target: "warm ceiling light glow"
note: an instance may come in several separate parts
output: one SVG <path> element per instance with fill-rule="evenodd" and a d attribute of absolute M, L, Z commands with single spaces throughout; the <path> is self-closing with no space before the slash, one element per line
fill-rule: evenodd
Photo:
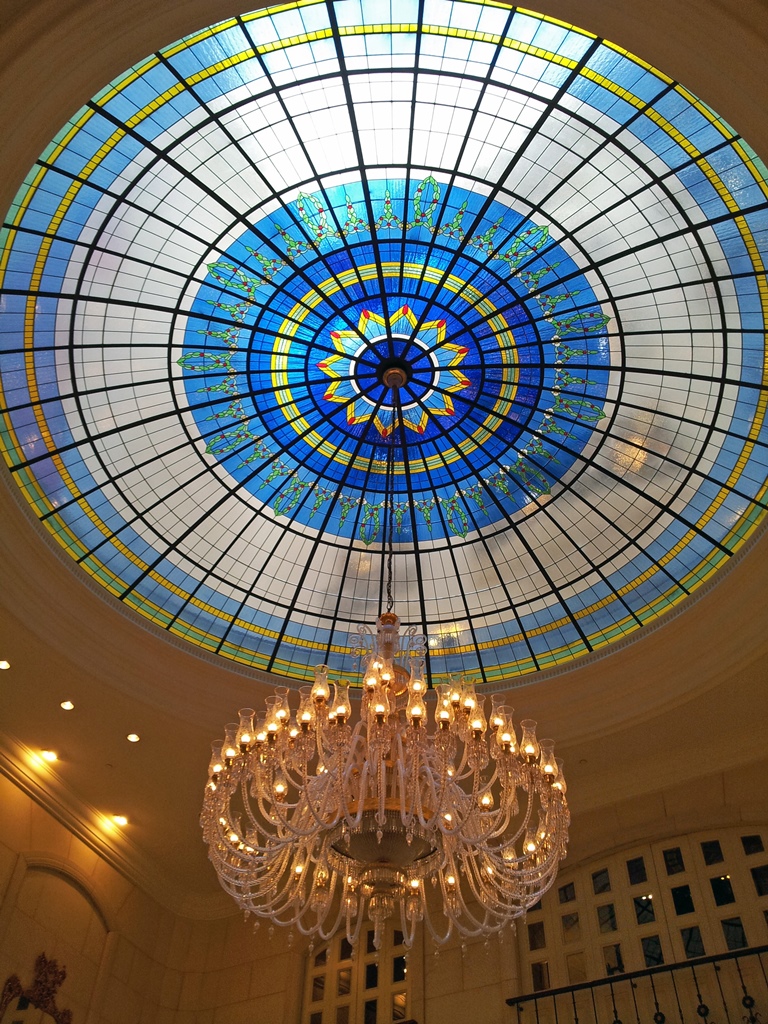
<path fill-rule="evenodd" d="M 6 660 L 0 660 L 0 670 L 6 670 L 10 668 L 10 663 Z"/>
<path fill-rule="evenodd" d="M 41 750 L 41 756 L 45 761 L 50 762 L 54 762 L 58 760 L 58 756 L 54 751 L 48 750 Z"/>
<path fill-rule="evenodd" d="M 75 705 L 71 700 L 66 700 L 61 702 L 60 707 L 66 711 L 73 710 Z"/>
<path fill-rule="evenodd" d="M 128 824 L 128 818 L 124 815 L 112 815 L 112 821 L 116 824 L 120 826 L 124 826 Z"/>
<path fill-rule="evenodd" d="M 128 741 L 132 743 L 136 743 L 140 741 L 140 736 L 136 733 L 129 733 L 126 737 Z"/>

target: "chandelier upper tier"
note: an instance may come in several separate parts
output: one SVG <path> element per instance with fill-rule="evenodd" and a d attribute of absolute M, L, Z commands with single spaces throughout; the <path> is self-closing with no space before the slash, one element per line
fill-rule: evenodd
<path fill-rule="evenodd" d="M 433 940 L 441 945 L 457 930 L 463 938 L 491 935 L 527 911 L 552 884 L 566 847 L 569 819 L 562 762 L 554 757 L 552 740 L 537 741 L 534 721 L 523 720 L 519 740 L 510 709 L 493 696 L 489 720 L 472 683 L 443 684 L 429 694 L 422 670 L 423 638 L 410 631 L 401 638 L 399 617 L 390 610 L 380 615 L 375 633 L 361 626 L 359 639 L 366 648 L 359 714 L 355 715 L 347 681 L 329 684 L 327 665 L 317 667 L 314 685 L 301 688 L 299 707 L 291 709 L 287 688 L 278 688 L 257 720 L 253 708 L 241 710 L 239 722 L 228 726 L 224 742 L 214 742 L 201 822 L 211 858 L 223 886 L 244 910 L 325 940 L 344 925 L 350 943 L 355 944 L 365 919 L 374 923 L 374 944 L 378 950 L 385 921 L 394 915 L 410 947 L 418 922 L 424 920 Z M 428 696 L 435 729 L 429 730 Z"/>

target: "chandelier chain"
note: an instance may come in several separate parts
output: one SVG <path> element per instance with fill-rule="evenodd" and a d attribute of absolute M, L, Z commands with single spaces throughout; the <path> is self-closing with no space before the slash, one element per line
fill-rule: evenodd
<path fill-rule="evenodd" d="M 394 604 L 393 591 L 393 570 L 394 550 L 393 541 L 395 517 L 394 512 L 394 506 L 395 488 L 394 483 L 396 426 L 401 417 L 400 391 L 398 385 L 392 385 L 392 405 L 393 415 L 390 439 L 387 455 L 385 485 L 385 496 L 387 512 L 387 563 L 386 567 L 387 575 L 387 600 L 386 609 L 388 613 L 392 612 Z M 403 447 L 403 461 L 407 455 Z"/>

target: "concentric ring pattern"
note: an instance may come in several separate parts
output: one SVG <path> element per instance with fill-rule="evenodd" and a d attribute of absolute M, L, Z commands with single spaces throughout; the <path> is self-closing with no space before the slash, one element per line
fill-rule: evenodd
<path fill-rule="evenodd" d="M 169 632 L 234 660 L 303 681 L 319 661 L 342 666 L 357 626 L 380 612 L 388 531 L 392 529 L 395 607 L 404 622 L 428 634 L 432 677 L 464 670 L 493 685 L 561 663 L 622 639 L 676 606 L 722 567 L 761 523 L 766 507 L 766 277 L 768 194 L 765 168 L 733 130 L 686 90 L 624 51 L 584 31 L 501 4 L 443 0 L 339 0 L 284 5 L 227 21 L 160 51 L 107 87 L 72 118 L 33 166 L 5 220 L 0 242 L 2 442 L 11 474 L 43 523 L 78 563 L 116 597 Z M 403 375 L 399 407 L 382 379 L 393 366 Z M 394 496 L 386 493 L 387 460 L 394 460 Z"/>

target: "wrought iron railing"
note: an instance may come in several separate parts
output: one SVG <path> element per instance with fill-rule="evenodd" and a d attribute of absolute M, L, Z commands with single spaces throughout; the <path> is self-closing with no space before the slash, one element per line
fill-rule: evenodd
<path fill-rule="evenodd" d="M 507 1004 L 517 1009 L 518 1024 L 765 1024 L 768 1007 L 768 978 L 766 972 L 767 945 L 730 952 L 722 955 L 702 957 L 678 963 L 614 975 L 607 978 L 508 999 Z"/>

